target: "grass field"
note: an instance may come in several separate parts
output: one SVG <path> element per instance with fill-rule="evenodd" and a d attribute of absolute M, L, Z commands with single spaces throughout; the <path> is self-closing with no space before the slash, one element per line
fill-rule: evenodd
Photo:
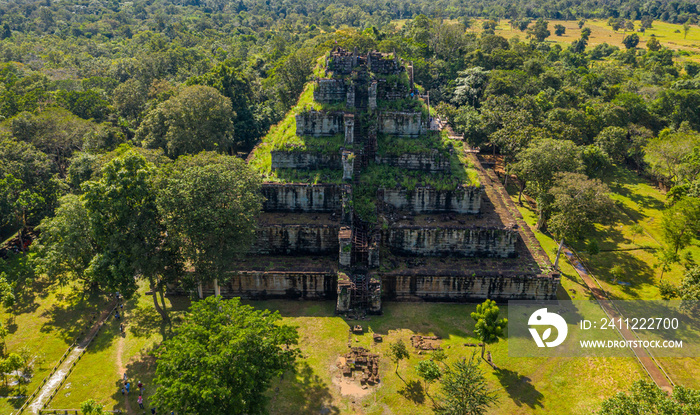
<path fill-rule="evenodd" d="M 385 303 L 384 314 L 359 323 L 384 336 L 383 343 L 373 344 L 369 333 L 352 337 L 351 343 L 369 348 L 381 356 L 381 384 L 364 397 L 342 396 L 332 382 L 332 377 L 338 374 L 335 364 L 337 358 L 348 351 L 348 332 L 350 325 L 358 324 L 333 315 L 334 303 L 269 301 L 253 305 L 279 309 L 287 322 L 299 326 L 304 359 L 299 362 L 297 375 L 288 375 L 274 386 L 270 393 L 272 414 L 317 413 L 324 407 L 334 414 L 432 414 L 431 401 L 413 367 L 420 361 L 428 357 L 411 350 L 411 359 L 400 364 L 399 375 L 395 375 L 395 365 L 385 356 L 390 343 L 400 338 L 409 345 L 411 334 L 438 335 L 444 339 L 442 346 L 446 351 L 450 362 L 470 356 L 477 348 L 465 347 L 465 343 L 478 343 L 471 335 L 474 324 L 469 315 L 475 309 L 475 305 L 427 303 Z M 557 359 L 513 358 L 508 356 L 506 340 L 488 347 L 499 370 L 495 371 L 484 362 L 480 363 L 491 388 L 496 391 L 500 402 L 489 413 L 498 414 L 590 414 L 602 400 L 617 391 L 625 389 L 635 380 L 643 376 L 641 367 L 632 358 L 581 358 Z M 439 387 L 433 384 L 429 390 L 434 398 Z M 507 314 L 507 307 L 502 307 L 502 313 Z"/>
<path fill-rule="evenodd" d="M 319 413 L 322 405 L 337 414 L 431 414 L 431 402 L 414 370 L 415 363 L 426 357 L 411 350 L 411 358 L 401 363 L 399 375 L 395 375 L 393 363 L 385 356 L 389 343 L 401 338 L 409 345 L 412 333 L 441 335 L 449 362 L 469 356 L 477 349 L 463 344 L 477 342 L 472 336 L 473 323 L 469 315 L 475 306 L 470 304 L 386 303 L 384 314 L 361 322 L 370 333 L 352 337 L 352 344 L 367 347 L 381 355 L 381 384 L 364 397 L 343 396 L 331 380 L 336 373 L 335 360 L 347 350 L 350 322 L 334 315 L 334 302 L 267 301 L 250 304 L 260 308 L 280 309 L 285 322 L 298 326 L 303 357 L 299 360 L 297 374 L 289 373 L 281 380 L 275 382 L 270 393 L 272 414 Z M 553 414 L 560 413 L 587 414 L 612 392 L 627 388 L 632 381 L 642 376 L 641 369 L 633 359 L 526 359 L 508 357 L 506 340 L 489 347 L 500 370 L 495 371 L 482 362 L 489 384 L 499 395 L 499 404 L 490 412 L 496 414 Z M 142 287 L 136 297 L 125 304 L 126 336 L 119 336 L 118 323 L 111 317 L 51 403 L 49 409 L 74 409 L 87 399 L 93 398 L 106 405 L 106 409 L 118 409 L 137 414 L 136 393 L 125 399 L 118 390 L 123 369 L 134 383 L 141 381 L 146 385 L 146 404 L 155 389 L 153 383 L 155 361 L 152 351 L 169 332 L 153 309 L 150 298 Z M 37 291 L 25 291 L 29 295 L 36 295 L 35 307 L 20 310 L 15 319 L 19 323 L 43 317 L 37 324 L 21 326 L 7 338 L 10 351 L 29 336 L 35 336 L 31 344 L 41 345 L 46 361 L 29 388 L 29 392 L 65 350 L 74 332 L 70 327 L 79 323 L 83 314 L 104 305 L 103 299 L 84 299 L 81 307 L 70 299 L 81 298 L 72 287 L 36 286 L 47 295 L 36 296 Z M 177 297 L 168 300 L 175 323 L 190 303 L 186 298 Z M 376 345 L 371 342 L 371 332 L 383 334 L 384 342 Z M 1 413 L 11 413 L 11 401 L 2 401 Z M 72 313 L 58 314 L 58 310 L 74 309 Z M 57 318 L 63 322 L 61 326 L 52 326 Z M 439 388 L 433 384 L 431 391 L 436 392 Z M 577 399 L 568 399 L 575 392 Z M 95 300 L 94 306 L 86 306 Z"/>
<path fill-rule="evenodd" d="M 98 296 L 83 296 L 77 293 L 72 286 L 62 287 L 50 285 L 47 281 L 37 280 L 18 287 L 16 304 L 11 311 L 4 309 L 0 314 L 0 318 L 4 327 L 8 329 L 6 340 L 6 350 L 10 353 L 17 353 L 24 349 L 28 351 L 31 359 L 36 359 L 33 376 L 30 382 L 19 389 L 3 387 L 0 395 L 4 397 L 22 394 L 30 395 L 56 364 L 76 337 L 84 330 L 92 312 L 106 308 L 106 300 Z M 1 398 L 0 403 L 0 413 L 8 414 L 21 405 L 24 400 Z"/>
<path fill-rule="evenodd" d="M 616 208 L 611 212 L 609 225 L 598 225 L 589 239 L 597 239 L 601 252 L 595 255 L 585 253 L 585 241 L 577 241 L 571 244 L 578 253 L 606 291 L 614 298 L 622 300 L 657 300 L 661 299 L 658 287 L 660 270 L 655 267 L 657 262 L 652 250 L 638 248 L 659 248 L 661 239 L 659 226 L 664 206 L 665 196 L 660 190 L 633 172 L 618 166 L 607 181 L 612 191 L 611 197 L 615 202 Z M 695 374 L 700 366 L 700 358 L 658 358 L 660 363 L 675 383 L 692 388 L 700 388 L 700 379 Z M 562 258 L 560 262 L 562 274 L 562 282 L 558 298 L 567 298 L 561 294 L 563 289 L 574 299 L 580 299 L 587 293 L 576 273 L 568 262 Z M 518 208 L 530 226 L 543 247 L 553 261 L 556 254 L 557 244 L 550 236 L 534 229 L 537 217 L 532 203 Z M 664 275 L 664 280 L 678 286 L 685 270 L 680 264 L 674 264 Z M 623 282 L 631 285 L 614 284 L 609 271 L 614 265 L 620 265 L 627 272 Z M 696 240 L 694 245 L 688 249 L 696 258 L 700 258 L 700 249 Z M 645 232 L 641 235 L 634 235 L 631 229 L 634 224 L 640 224 Z M 513 200 L 517 200 L 517 190 L 513 186 L 509 191 Z"/>
<path fill-rule="evenodd" d="M 145 403 L 148 404 L 148 399 L 155 391 L 152 380 L 155 374 L 155 359 L 152 352 L 156 346 L 162 342 L 163 338 L 171 333 L 169 327 L 163 324 L 160 316 L 154 309 L 151 295 L 145 295 L 146 287 L 141 287 L 135 297 L 125 303 L 123 320 L 117 321 L 113 317 L 108 320 L 104 329 L 99 333 L 48 408 L 63 409 L 79 408 L 81 402 L 92 398 L 105 405 L 105 409 L 134 410 L 138 409 L 137 400 L 138 393 L 133 392 L 127 397 L 128 403 L 120 391 L 122 375 L 125 370 L 134 388 L 139 381 L 145 384 Z M 170 311 L 170 316 L 177 322 L 181 315 L 189 306 L 189 299 L 181 297 L 165 299 Z M 126 328 L 124 336 L 119 331 L 120 322 L 124 323 Z"/>
<path fill-rule="evenodd" d="M 685 58 L 700 61 L 700 26 L 692 25 L 687 35 L 684 39 L 683 28 L 682 24 L 676 24 L 654 21 L 651 29 L 647 29 L 644 33 L 623 30 L 613 31 L 611 27 L 607 25 L 607 20 L 594 19 L 587 20 L 584 26 L 591 28 L 591 35 L 588 43 L 590 47 L 604 43 L 624 49 L 622 41 L 625 36 L 635 32 L 641 38 L 637 48 L 646 48 L 646 43 L 652 34 L 657 37 L 662 45 L 671 49 L 681 51 Z M 552 34 L 545 42 L 552 43 L 559 43 L 567 47 L 571 42 L 580 38 L 581 30 L 578 26 L 578 21 L 548 20 L 549 24 L 548 28 Z M 503 19 L 498 22 L 495 33 L 509 39 L 517 36 L 524 42 L 527 38 L 527 33 L 510 27 L 507 20 Z M 482 28 L 483 19 L 475 19 L 467 32 L 480 33 Z M 557 23 L 566 27 L 565 35 L 559 36 L 554 35 L 554 27 Z M 407 20 L 394 21 L 395 26 L 400 28 Z M 641 26 L 640 21 L 634 21 L 636 30 Z"/>

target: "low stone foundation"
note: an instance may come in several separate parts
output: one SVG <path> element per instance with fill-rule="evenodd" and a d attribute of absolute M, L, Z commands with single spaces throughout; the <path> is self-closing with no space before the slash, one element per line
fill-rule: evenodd
<path fill-rule="evenodd" d="M 516 256 L 515 245 L 518 238 L 518 230 L 505 228 L 465 228 L 461 227 L 439 228 L 427 228 L 419 226 L 409 226 L 402 225 L 391 227 L 381 233 L 385 245 L 394 253 L 400 255 L 441 256 L 486 257 L 499 257 L 506 258 Z"/>
<path fill-rule="evenodd" d="M 452 191 L 439 191 L 432 188 L 424 187 L 416 187 L 412 192 L 402 188 L 390 189 L 379 189 L 378 194 L 378 199 L 400 210 L 406 210 L 417 214 L 426 213 L 449 212 L 465 214 L 477 214 L 480 212 L 481 200 L 484 188 L 480 186 L 461 186 Z"/>
<path fill-rule="evenodd" d="M 387 300 L 406 301 L 412 300 L 470 302 L 479 302 L 487 298 L 497 301 L 520 300 L 551 300 L 556 298 L 556 292 L 561 277 L 557 274 L 550 275 L 507 275 L 485 276 L 444 276 L 424 275 L 382 276 L 383 298 Z"/>
<path fill-rule="evenodd" d="M 341 191 L 338 185 L 287 184 L 269 183 L 264 183 L 261 188 L 263 195 L 266 199 L 263 204 L 263 210 L 269 212 L 286 212 L 290 211 L 305 212 L 327 212 L 340 211 L 341 207 Z"/>
<path fill-rule="evenodd" d="M 284 151 L 271 151 L 271 166 L 273 169 L 284 168 L 307 169 L 321 169 L 326 168 L 337 169 L 341 168 L 341 158 L 340 154 L 328 154 L 297 151 L 292 152 Z"/>
<path fill-rule="evenodd" d="M 251 249 L 251 253 L 262 254 L 337 254 L 339 249 L 338 232 L 339 234 L 339 226 L 319 225 L 270 225 L 268 226 L 260 226 L 256 231 L 256 241 Z"/>

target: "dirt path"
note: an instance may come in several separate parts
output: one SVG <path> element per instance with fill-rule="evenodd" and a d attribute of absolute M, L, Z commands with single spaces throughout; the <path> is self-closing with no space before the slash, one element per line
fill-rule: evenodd
<path fill-rule="evenodd" d="M 117 344 L 116 359 L 117 372 L 122 380 L 126 372 L 126 368 L 123 363 L 123 353 L 124 349 L 125 337 L 121 335 Z M 134 413 L 130 405 L 129 399 L 129 395 L 124 395 L 124 404 L 127 415 Z M 133 384 L 133 380 L 131 383 Z M 134 389 L 131 390 L 134 391 Z"/>
<path fill-rule="evenodd" d="M 40 390 L 35 399 L 29 404 L 27 408 L 30 414 L 38 414 L 45 402 L 49 401 L 53 393 L 60 385 L 63 380 L 70 372 L 71 366 L 81 354 L 89 345 L 101 327 L 109 316 L 115 304 L 111 304 L 108 310 L 103 311 L 98 320 L 93 326 L 84 339 L 80 341 L 54 373 Z"/>
<path fill-rule="evenodd" d="M 622 315 L 609 298 L 607 294 L 573 252 L 569 248 L 565 247 L 562 251 L 586 284 L 591 292 L 610 319 L 615 319 L 622 318 Z M 673 384 L 668 376 L 648 350 L 642 347 L 631 347 L 631 348 L 638 360 L 655 383 L 663 390 L 669 393 L 673 391 Z M 623 328 L 617 330 L 626 341 L 640 340 L 634 333 L 623 326 Z"/>

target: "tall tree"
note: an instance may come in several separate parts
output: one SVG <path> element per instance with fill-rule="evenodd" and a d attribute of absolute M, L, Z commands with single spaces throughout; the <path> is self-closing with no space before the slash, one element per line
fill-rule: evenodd
<path fill-rule="evenodd" d="M 464 359 L 456 362 L 447 368 L 441 379 L 442 392 L 436 403 L 435 413 L 439 415 L 481 415 L 486 413 L 489 407 L 499 400 L 493 391 L 489 391 L 487 382 L 482 371 L 479 367 L 474 353 L 469 360 Z"/>
<path fill-rule="evenodd" d="M 171 260 L 172 251 L 164 239 L 166 234 L 156 204 L 156 192 L 154 187 L 155 167 L 140 154 L 129 148 L 124 148 L 122 153 L 104 166 L 100 180 L 83 183 L 85 207 L 90 218 L 90 225 L 97 249 L 97 254 L 93 257 L 87 270 L 101 287 L 110 291 L 118 291 L 128 298 L 134 293 L 137 287 L 136 279 L 140 277 L 145 279 L 150 283 L 155 308 L 166 321 L 167 317 L 164 302 L 162 308 L 158 303 L 157 294 L 162 292 L 164 284 L 163 277 L 176 261 Z"/>
<path fill-rule="evenodd" d="M 187 263 L 194 268 L 196 282 L 213 282 L 218 288 L 218 280 L 224 277 L 232 262 L 248 253 L 255 235 L 256 218 L 261 208 L 262 198 L 259 191 L 260 179 L 241 159 L 210 152 L 203 152 L 193 156 L 182 157 L 162 171 L 159 179 L 158 208 L 163 217 L 167 231 Z"/>
<path fill-rule="evenodd" d="M 390 344 L 389 356 L 396 364 L 395 372 L 398 374 L 399 363 L 403 360 L 409 358 L 410 356 L 405 344 L 400 338 L 399 340 L 395 342 Z"/>
<path fill-rule="evenodd" d="M 624 46 L 628 49 L 632 49 L 636 47 L 638 45 L 639 41 L 639 37 L 635 32 L 631 34 L 624 37 L 622 42 Z"/>
<path fill-rule="evenodd" d="M 48 157 L 31 144 L 7 138 L 0 138 L 0 180 L 2 184 L 0 188 L 0 221 L 6 224 L 10 224 L 15 229 L 21 228 L 22 230 L 37 223 L 39 219 L 52 212 L 56 205 L 61 189 L 61 182 L 55 178 L 51 163 Z M 23 237 L 22 232 L 19 237 Z"/>
<path fill-rule="evenodd" d="M 174 159 L 181 155 L 195 154 L 205 150 L 224 152 L 229 154 L 235 151 L 233 126 L 231 121 L 233 114 L 230 100 L 225 97 L 215 89 L 207 86 L 194 85 L 184 88 L 175 96 L 160 104 L 147 114 L 136 133 L 136 139 L 142 141 L 144 146 L 148 148 L 163 148 L 168 156 Z"/>
<path fill-rule="evenodd" d="M 294 347 L 298 341 L 298 335 L 295 328 L 281 323 L 281 317 L 278 312 L 261 311 L 240 303 L 239 299 L 224 300 L 220 297 L 210 297 L 204 300 L 193 303 L 183 323 L 175 329 L 174 337 L 165 341 L 158 356 L 155 383 L 159 385 L 152 399 L 156 407 L 174 410 L 178 413 L 206 414 L 210 413 L 229 414 L 264 414 L 267 398 L 266 393 L 272 379 L 293 368 L 298 352 Z"/>
<path fill-rule="evenodd" d="M 552 34 L 548 29 L 548 22 L 542 18 L 539 18 L 535 23 L 535 24 L 532 28 L 528 30 L 528 35 L 533 37 L 537 42 L 542 42 Z"/>
<path fill-rule="evenodd" d="M 688 156 L 693 156 L 693 150 L 700 146 L 700 134 L 690 130 L 680 129 L 674 132 L 668 129 L 661 132 L 658 137 L 651 139 L 644 149 L 646 153 L 646 160 L 649 164 L 652 172 L 658 177 L 662 178 L 675 185 L 694 180 L 700 172 L 700 164 Z"/>
<path fill-rule="evenodd" d="M 37 273 L 46 275 L 52 279 L 57 279 L 63 285 L 73 278 L 83 282 L 86 286 L 90 286 L 94 281 L 87 271 L 93 258 L 97 253 L 97 245 L 93 235 L 88 214 L 83 202 L 80 197 L 73 195 L 65 195 L 60 200 L 54 216 L 43 219 L 37 228 L 40 232 L 39 237 L 32 246 L 32 250 L 37 254 L 31 258 Z"/>
<path fill-rule="evenodd" d="M 431 360 L 423 360 L 419 362 L 416 366 L 416 371 L 419 377 L 424 380 L 426 393 L 430 396 L 429 393 L 429 388 L 430 384 L 436 381 L 440 378 L 442 374 L 438 365 L 434 360 L 430 359 Z"/>
<path fill-rule="evenodd" d="M 597 179 L 589 179 L 583 174 L 567 172 L 558 174 L 554 185 L 549 192 L 553 195 L 552 215 L 549 221 L 549 229 L 560 242 L 554 266 L 558 266 L 561 250 L 566 239 L 577 239 L 582 237 L 592 228 L 594 223 L 603 220 L 614 206 L 607 195 L 609 191 L 608 187 Z"/>
<path fill-rule="evenodd" d="M 246 149 L 250 149 L 267 125 L 261 125 L 261 120 L 256 119 L 255 108 L 255 98 L 250 81 L 235 69 L 228 65 L 219 64 L 206 74 L 188 80 L 189 85 L 195 84 L 206 85 L 215 88 L 232 102 L 233 124 L 237 146 Z"/>
<path fill-rule="evenodd" d="M 508 320 L 504 318 L 499 318 L 500 314 L 499 308 L 493 300 L 487 299 L 481 304 L 477 305 L 476 311 L 471 313 L 471 318 L 476 322 L 474 332 L 475 336 L 482 342 L 482 350 L 481 357 L 484 358 L 486 344 L 490 344 L 498 342 L 499 338 L 504 335 L 504 331 L 507 325 Z"/>
<path fill-rule="evenodd" d="M 679 291 L 679 295 L 682 301 L 681 308 L 694 313 L 700 312 L 700 267 L 696 266 L 686 270 Z"/>
<path fill-rule="evenodd" d="M 669 249 L 676 255 L 690 244 L 692 240 L 700 231 L 700 199 L 696 198 L 683 198 L 665 211 L 661 224 L 662 236 Z"/>
<path fill-rule="evenodd" d="M 539 216 L 537 226 L 539 230 L 545 227 L 550 201 L 549 190 L 554 183 L 556 172 L 578 172 L 584 167 L 580 157 L 579 148 L 571 141 L 567 140 L 547 139 L 541 139 L 533 142 L 517 156 L 517 162 L 513 167 L 513 171 L 521 181 L 525 182 L 527 188 L 537 200 L 537 205 Z"/>
<path fill-rule="evenodd" d="M 615 162 L 623 162 L 628 152 L 629 143 L 627 130 L 623 128 L 614 126 L 610 126 L 603 129 L 595 138 L 595 144 L 607 153 Z"/>

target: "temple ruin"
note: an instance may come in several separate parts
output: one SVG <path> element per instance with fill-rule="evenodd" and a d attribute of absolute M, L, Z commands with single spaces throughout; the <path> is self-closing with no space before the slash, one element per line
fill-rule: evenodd
<path fill-rule="evenodd" d="M 464 301 L 554 298 L 560 279 L 530 232 L 522 226 L 499 182 L 493 179 L 474 153 L 458 138 L 431 126 L 429 109 L 421 96 L 420 87 L 414 83 L 412 66 L 393 53 L 358 53 L 336 48 L 320 60 L 313 81 L 308 84 L 298 104 L 249 156 L 248 163 L 265 177 L 262 191 L 265 199 L 257 233 L 257 240 L 247 258 L 232 265 L 230 282 L 220 288 L 221 294 L 253 298 L 335 299 L 338 313 L 381 313 L 383 301 Z"/>

